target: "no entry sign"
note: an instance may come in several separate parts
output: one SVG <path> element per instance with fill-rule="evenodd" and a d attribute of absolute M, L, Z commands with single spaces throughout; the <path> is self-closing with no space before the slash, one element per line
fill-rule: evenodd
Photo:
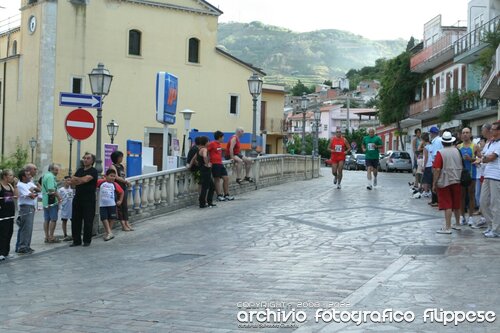
<path fill-rule="evenodd" d="M 95 122 L 93 117 L 91 113 L 86 110 L 82 109 L 75 109 L 68 114 L 65 121 L 65 128 L 67 132 L 73 139 L 78 140 L 84 140 L 88 138 L 93 134 L 95 127 Z"/>

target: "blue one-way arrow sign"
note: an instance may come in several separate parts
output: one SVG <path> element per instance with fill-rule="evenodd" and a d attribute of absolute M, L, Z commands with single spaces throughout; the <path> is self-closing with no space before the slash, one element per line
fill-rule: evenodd
<path fill-rule="evenodd" d="M 102 107 L 102 101 L 101 96 L 95 95 L 83 94 L 69 93 L 61 92 L 60 95 L 59 106 L 79 107 L 94 108 L 98 108 Z"/>

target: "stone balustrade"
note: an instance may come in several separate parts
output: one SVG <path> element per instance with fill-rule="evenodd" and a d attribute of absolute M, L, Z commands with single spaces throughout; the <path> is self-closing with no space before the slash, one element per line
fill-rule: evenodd
<path fill-rule="evenodd" d="M 166 213 L 174 210 L 192 205 L 198 204 L 198 186 L 191 172 L 185 167 L 127 178 L 132 185 L 128 188 L 127 200 L 129 209 L 130 221 L 139 220 Z M 310 156 L 290 155 L 266 155 L 255 158 L 252 167 L 252 173 L 255 183 L 244 183 L 240 185 L 235 182 L 236 176 L 235 164 L 230 161 L 224 161 L 230 180 L 230 194 L 237 194 L 287 182 L 308 179 L 319 176 L 321 159 Z M 244 176 L 244 165 L 242 171 Z"/>

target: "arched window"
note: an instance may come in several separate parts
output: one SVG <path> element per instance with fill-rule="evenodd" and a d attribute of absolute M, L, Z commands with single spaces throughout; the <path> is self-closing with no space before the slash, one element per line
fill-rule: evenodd
<path fill-rule="evenodd" d="M 191 38 L 190 37 L 189 42 L 188 61 L 191 63 L 199 63 L 199 46 L 200 42 L 199 39 L 195 38 Z"/>
<path fill-rule="evenodd" d="M 131 29 L 133 30 L 129 30 L 129 55 L 133 55 L 140 56 L 141 54 L 141 33 L 139 30 Z"/>
<path fill-rule="evenodd" d="M 16 55 L 17 53 L 17 42 L 15 39 L 12 44 L 11 55 Z"/>

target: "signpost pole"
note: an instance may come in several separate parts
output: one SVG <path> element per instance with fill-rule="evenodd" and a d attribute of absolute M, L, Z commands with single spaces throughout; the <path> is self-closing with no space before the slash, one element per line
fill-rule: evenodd
<path fill-rule="evenodd" d="M 97 129 L 96 146 L 96 159 L 95 168 L 100 176 L 103 170 L 102 161 L 102 156 L 101 151 L 102 147 L 101 140 L 101 133 L 102 113 L 102 109 L 100 106 L 97 110 L 97 126 L 96 131 Z"/>
<path fill-rule="evenodd" d="M 75 170 L 78 170 L 76 169 L 80 168 L 81 144 L 81 140 L 77 140 L 77 146 L 76 157 Z"/>
<path fill-rule="evenodd" d="M 163 132 L 163 146 L 162 165 L 162 170 L 167 170 L 168 156 L 169 147 L 168 130 L 168 124 L 166 123 L 164 123 Z"/>

